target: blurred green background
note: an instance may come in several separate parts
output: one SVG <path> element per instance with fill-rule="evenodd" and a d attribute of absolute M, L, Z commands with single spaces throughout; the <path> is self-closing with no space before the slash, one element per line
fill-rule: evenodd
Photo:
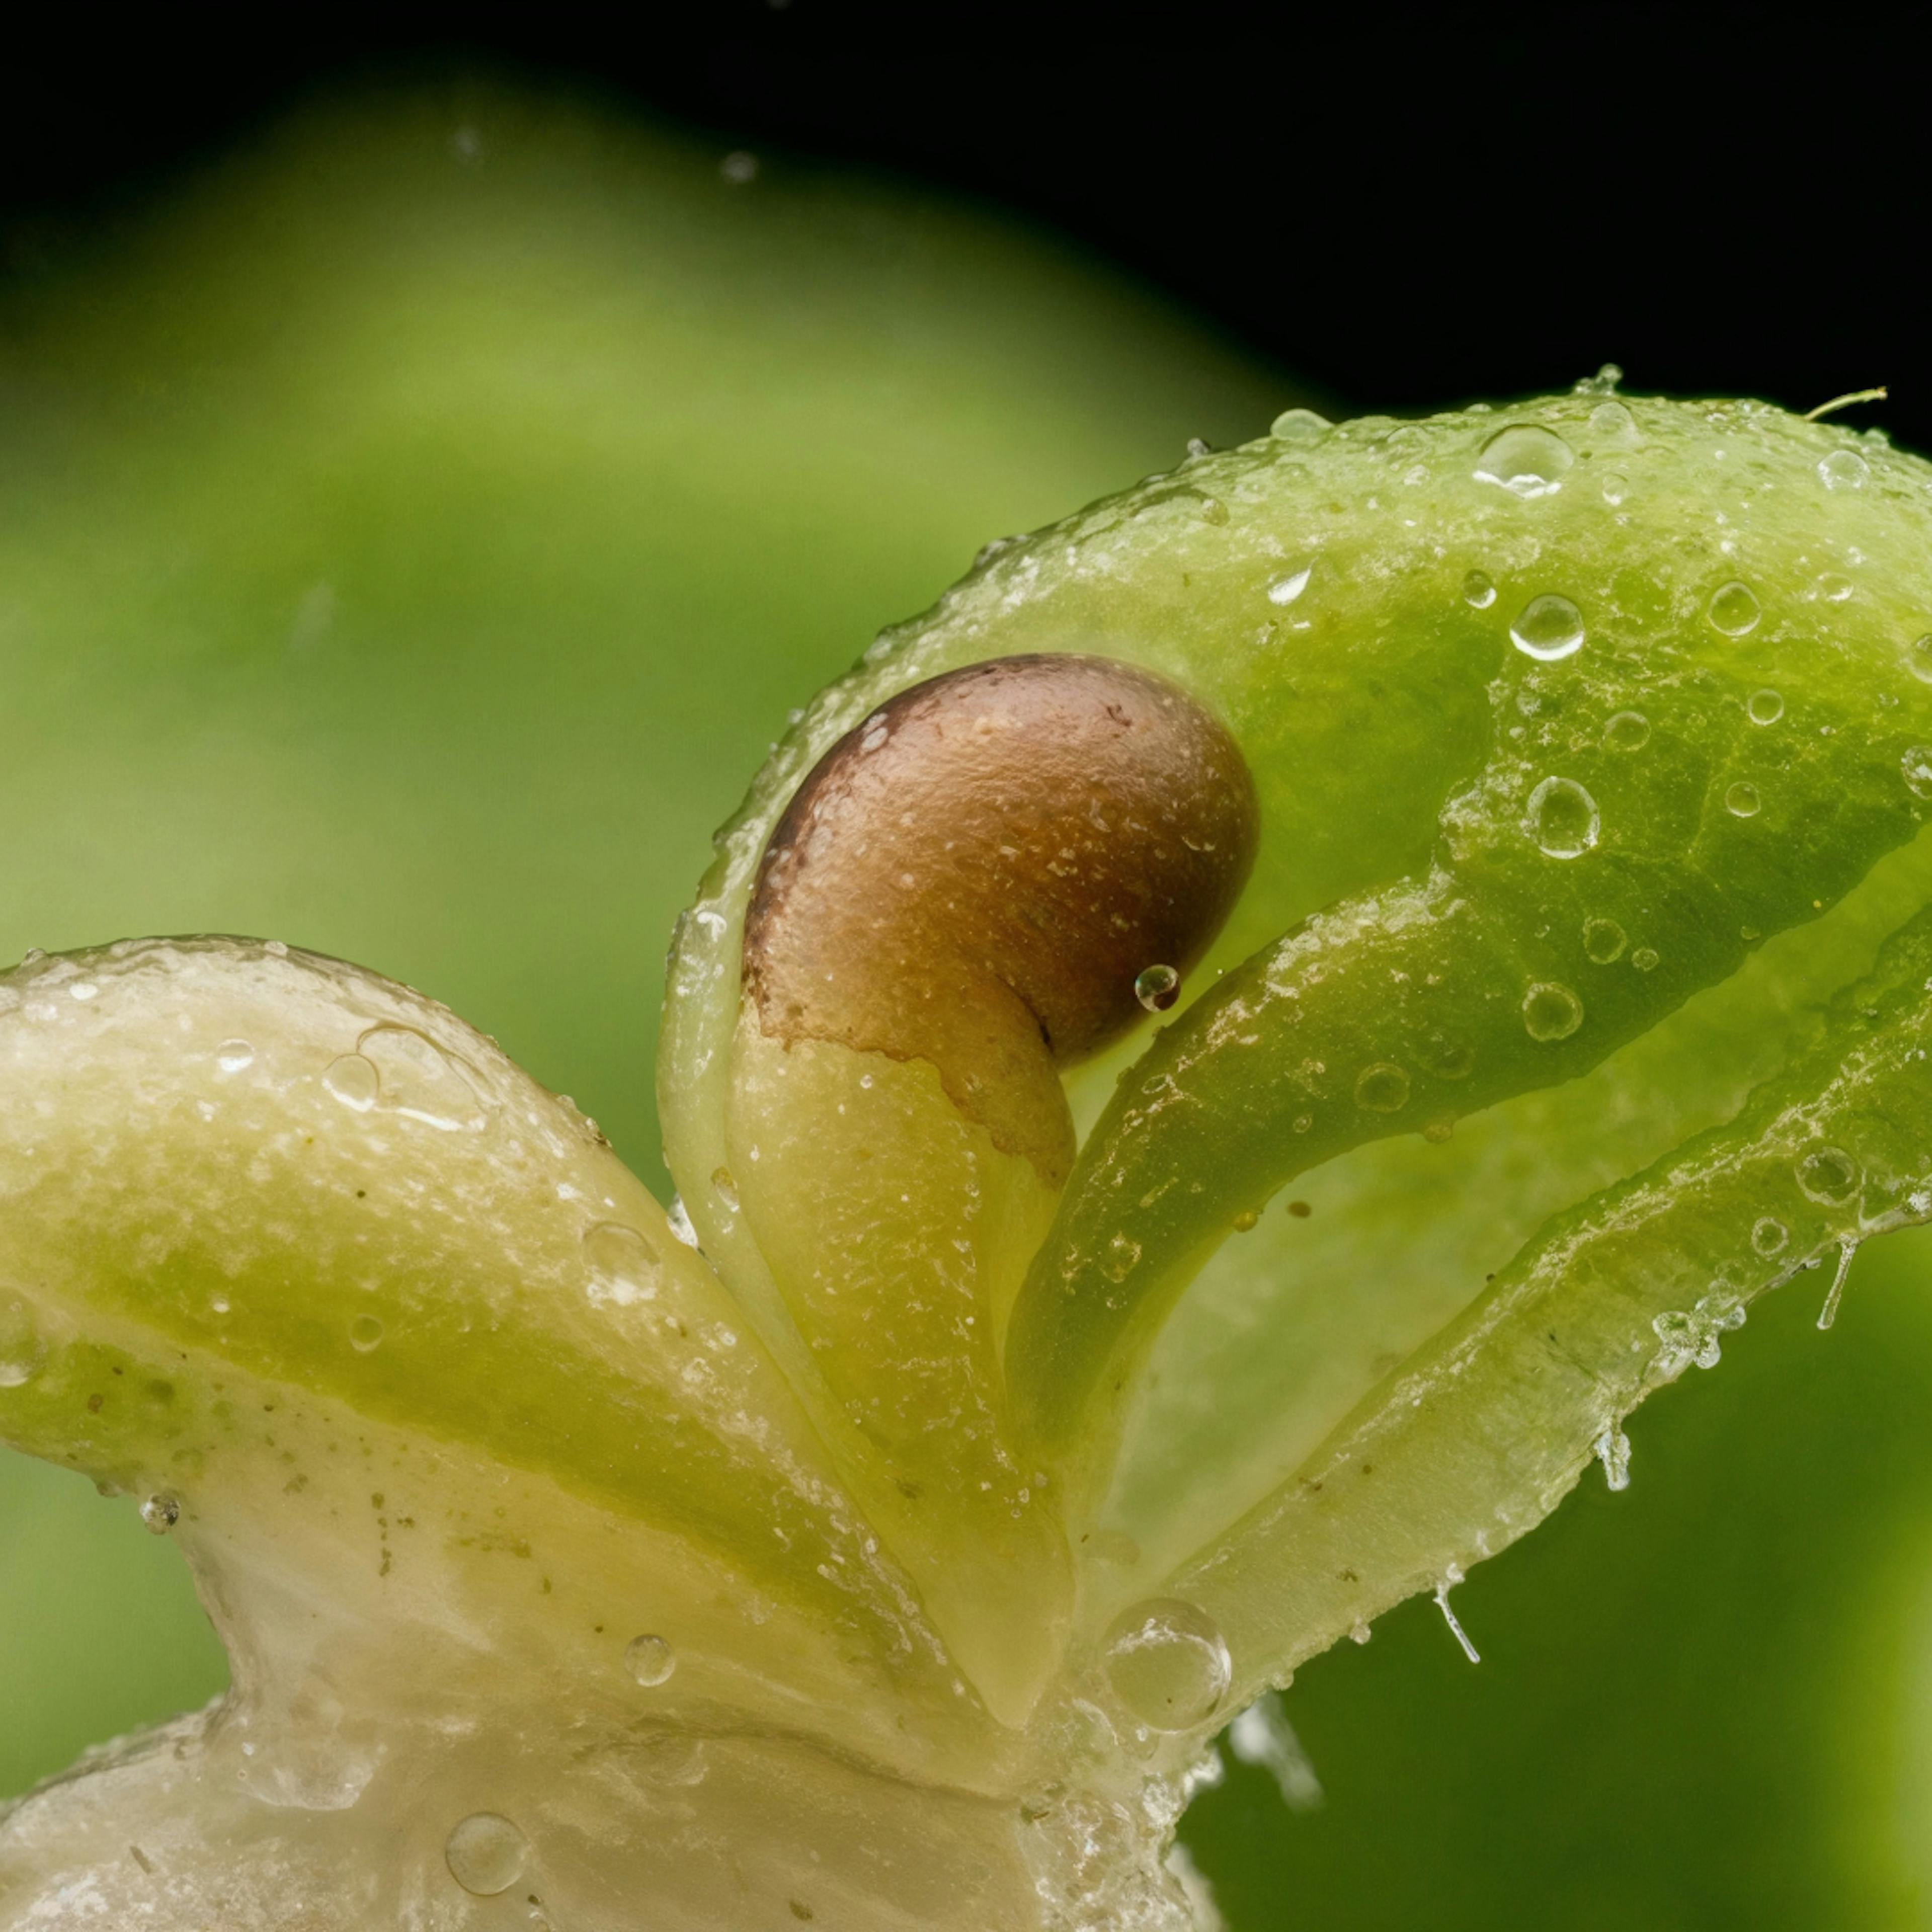
<path fill-rule="evenodd" d="M 1177 461 L 1189 436 L 1249 437 L 1306 388 L 1055 237 L 914 189 L 645 125 L 594 100 L 476 82 L 323 98 L 11 274 L 0 295 L 0 760 L 7 805 L 0 957 L 142 933 L 225 929 L 275 936 L 366 962 L 442 998 L 553 1087 L 572 1092 L 660 1191 L 650 1051 L 669 925 L 786 712 L 962 572 L 976 548 Z M 1932 1924 L 1932 1242 L 1912 1237 L 1862 1258 L 1835 1330 L 1812 1329 L 1819 1282 L 1783 1292 L 1727 1347 L 1726 1366 L 1636 1417 L 1633 1488 L 1611 1496 L 1594 1477 L 1538 1535 L 1474 1574 L 1456 1600 L 1485 1660 L 1472 1670 L 1425 1600 L 1304 1671 L 1287 1705 L 1328 1794 L 1322 1809 L 1289 1814 L 1265 1772 L 1242 1766 L 1196 1805 L 1186 1832 L 1236 1932 L 1280 1927 L 1891 1928 Z M 214 1695 L 224 1669 L 174 1550 L 77 1478 L 0 1456 L 0 1794 L 20 1791 L 94 1742 Z"/>

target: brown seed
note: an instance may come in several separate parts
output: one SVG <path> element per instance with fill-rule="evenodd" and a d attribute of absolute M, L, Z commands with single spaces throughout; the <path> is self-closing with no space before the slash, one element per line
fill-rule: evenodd
<path fill-rule="evenodd" d="M 1183 692 L 1150 673 L 1113 661 L 1071 654 L 994 659 L 904 691 L 833 746 L 801 786 L 770 839 L 746 920 L 746 986 L 767 1036 L 825 1040 L 934 1064 L 949 1097 L 1007 1152 L 1027 1154 L 1052 1185 L 1064 1181 L 1073 1148 L 1058 1073 L 1144 1017 L 1134 982 L 1150 964 L 1185 970 L 1213 938 L 1246 879 L 1256 843 L 1257 808 L 1245 760 L 1224 728 Z"/>

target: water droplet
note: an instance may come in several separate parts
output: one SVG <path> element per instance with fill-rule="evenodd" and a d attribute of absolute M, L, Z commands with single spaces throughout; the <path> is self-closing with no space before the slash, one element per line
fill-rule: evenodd
<path fill-rule="evenodd" d="M 1647 973 L 1654 969 L 1660 962 L 1660 955 L 1654 948 L 1642 946 L 1636 949 L 1630 956 L 1630 962 L 1634 968 L 1639 972 Z"/>
<path fill-rule="evenodd" d="M 1820 574 L 1816 580 L 1820 592 L 1828 603 L 1840 604 L 1847 601 L 1854 595 L 1855 586 L 1850 578 L 1839 573 L 1826 572 Z"/>
<path fill-rule="evenodd" d="M 1232 1225 L 1235 1232 L 1243 1233 L 1250 1232 L 1258 1225 L 1259 1216 L 1256 1210 L 1244 1209 L 1236 1213 L 1233 1217 Z"/>
<path fill-rule="evenodd" d="M 1849 1199 L 1858 1187 L 1860 1178 L 1859 1166 L 1847 1152 L 1828 1144 L 1808 1152 L 1796 1164 L 1796 1178 L 1801 1192 L 1814 1202 L 1823 1205 L 1840 1205 Z"/>
<path fill-rule="evenodd" d="M 740 1198 L 735 1179 L 728 1168 L 721 1166 L 714 1170 L 711 1178 L 711 1186 L 720 1202 L 728 1212 L 736 1214 L 740 1207 Z"/>
<path fill-rule="evenodd" d="M 1604 473 L 1600 478 L 1600 487 L 1604 501 L 1612 508 L 1619 506 L 1626 500 L 1628 493 L 1628 479 L 1622 472 L 1610 471 Z"/>
<path fill-rule="evenodd" d="M 1761 799 L 1757 788 L 1748 782 L 1739 781 L 1733 783 L 1726 789 L 1724 801 L 1726 810 L 1737 818 L 1747 818 L 1756 815 L 1761 808 Z"/>
<path fill-rule="evenodd" d="M 322 1084 L 338 1102 L 356 1112 L 367 1112 L 374 1106 L 380 1090 L 380 1079 L 376 1066 L 358 1052 L 339 1057 L 326 1068 L 322 1076 Z"/>
<path fill-rule="evenodd" d="M 149 1495 L 140 1505 L 139 1514 L 144 1525 L 152 1534 L 166 1535 L 175 1527 L 179 1520 L 181 1508 L 178 1501 L 173 1495 L 163 1492 Z"/>
<path fill-rule="evenodd" d="M 1628 447 L 1636 441 L 1636 424 L 1629 410 L 1621 401 L 1606 400 L 1593 409 L 1588 420 L 1591 436 L 1596 442 Z"/>
<path fill-rule="evenodd" d="M 587 1227 L 581 1238 L 584 1259 L 594 1278 L 589 1293 L 594 1304 L 626 1306 L 656 1297 L 659 1283 L 660 1264 L 658 1253 L 641 1232 L 628 1223 L 606 1220 Z"/>
<path fill-rule="evenodd" d="M 29 1308 L 19 1299 L 0 1301 L 0 1390 L 21 1387 L 32 1379 L 45 1364 L 46 1348 Z"/>
<path fill-rule="evenodd" d="M 670 1644 L 660 1635 L 645 1634 L 634 1638 L 627 1646 L 623 1656 L 627 1672 L 637 1683 L 645 1688 L 657 1688 L 668 1681 L 676 1668 L 676 1656 Z"/>
<path fill-rule="evenodd" d="M 1762 727 L 1775 724 L 1783 717 L 1785 708 L 1781 694 L 1774 689 L 1766 688 L 1753 692 L 1747 700 L 1747 714 L 1751 722 Z"/>
<path fill-rule="evenodd" d="M 1739 637 L 1746 634 L 1758 624 L 1762 614 L 1758 600 L 1748 586 L 1735 579 L 1719 587 L 1712 595 L 1707 607 L 1708 620 L 1715 628 L 1726 636 Z"/>
<path fill-rule="evenodd" d="M 1364 1068 L 1356 1080 L 1353 1093 L 1357 1106 L 1366 1111 L 1384 1114 L 1397 1112 L 1408 1102 L 1410 1090 L 1409 1076 L 1402 1067 L 1390 1062 L 1379 1062 Z"/>
<path fill-rule="evenodd" d="M 1352 1626 L 1348 1634 L 1351 1640 L 1358 1646 L 1366 1645 L 1370 1640 L 1372 1634 L 1371 1628 L 1366 1622 L 1358 1619 Z"/>
<path fill-rule="evenodd" d="M 407 1026 L 386 1023 L 368 1030 L 358 1041 L 358 1052 L 377 1070 L 381 1098 L 399 1114 L 442 1132 L 481 1131 L 488 1122 L 477 1091 L 448 1054 L 424 1034 Z"/>
<path fill-rule="evenodd" d="M 1574 461 L 1574 452 L 1560 436 L 1540 424 L 1514 424 L 1500 429 L 1484 444 L 1473 474 L 1477 480 L 1499 485 L 1526 500 L 1556 493 Z"/>
<path fill-rule="evenodd" d="M 1490 577 L 1480 570 L 1472 569 L 1463 578 L 1461 594 L 1465 602 L 1474 608 L 1486 609 L 1496 602 L 1497 596 L 1496 586 Z M 1928 670 L 1928 681 L 1932 681 L 1932 670 Z"/>
<path fill-rule="evenodd" d="M 252 1045 L 245 1040 L 237 1038 L 224 1041 L 216 1051 L 217 1066 L 224 1073 L 232 1074 L 244 1070 L 253 1064 L 255 1056 Z"/>
<path fill-rule="evenodd" d="M 269 956 L 284 959 L 288 956 L 290 950 L 286 943 L 277 939 L 270 939 L 263 943 L 263 952 Z"/>
<path fill-rule="evenodd" d="M 1615 713 L 1606 723 L 1604 736 L 1605 744 L 1610 748 L 1624 752 L 1633 752 L 1642 748 L 1647 742 L 1652 730 L 1648 721 L 1642 713 L 1630 710 Z"/>
<path fill-rule="evenodd" d="M 1629 1487 L 1630 1442 L 1621 1427 L 1613 1425 L 1598 1436 L 1593 1448 L 1604 1468 L 1606 1486 L 1613 1492 L 1622 1492 Z"/>
<path fill-rule="evenodd" d="M 1269 585 L 1267 592 L 1268 601 L 1276 606 L 1286 606 L 1295 602 L 1306 589 L 1312 573 L 1312 566 L 1304 566 L 1298 570 L 1279 578 Z"/>
<path fill-rule="evenodd" d="M 1527 989 L 1521 1006 L 1526 1028 L 1532 1039 L 1540 1042 L 1551 1042 L 1568 1038 L 1580 1028 L 1584 1016 L 1583 1004 L 1572 990 L 1558 982 L 1535 982 Z"/>
<path fill-rule="evenodd" d="M 1544 594 L 1532 599 L 1510 628 L 1510 640 L 1521 652 L 1539 662 L 1559 662 L 1576 654 L 1585 641 L 1585 627 L 1580 610 L 1569 598 L 1557 594 Z"/>
<path fill-rule="evenodd" d="M 1154 1730 L 1172 1732 L 1190 1730 L 1212 1716 L 1227 1690 L 1232 1676 L 1230 1655 L 1218 1626 L 1200 1608 L 1178 1599 L 1157 1598 L 1143 1601 L 1121 1612 L 1109 1628 L 1103 1648 L 1104 1668 L 1113 1689 L 1128 1709 Z"/>
<path fill-rule="evenodd" d="M 1112 1238 L 1102 1270 L 1113 1282 L 1123 1282 L 1138 1264 L 1143 1252 L 1141 1244 L 1124 1234 L 1116 1234 Z"/>
<path fill-rule="evenodd" d="M 1819 478 L 1826 488 L 1831 490 L 1861 489 L 1869 478 L 1870 470 L 1864 459 L 1854 450 L 1840 448 L 1827 454 L 1816 466 Z"/>
<path fill-rule="evenodd" d="M 1155 490 L 1144 497 L 1132 513 L 1137 519 L 1170 521 L 1177 518 L 1196 519 L 1216 525 L 1226 524 L 1230 514 L 1224 502 L 1190 484 L 1178 484 Z"/>
<path fill-rule="evenodd" d="M 1585 788 L 1570 779 L 1553 776 L 1544 778 L 1529 795 L 1522 829 L 1545 856 L 1564 860 L 1576 858 L 1592 849 L 1598 842 L 1601 819 L 1594 801 Z"/>
<path fill-rule="evenodd" d="M 1910 747 L 1901 756 L 1900 767 L 1906 784 L 1914 796 L 1922 799 L 1932 799 L 1932 746 L 1921 745 Z"/>
<path fill-rule="evenodd" d="M 1180 975 L 1173 967 L 1163 964 L 1154 964 L 1143 969 L 1136 977 L 1132 986 L 1137 1001 L 1148 1012 L 1162 1012 L 1172 1009 L 1178 998 L 1180 986 Z"/>
<path fill-rule="evenodd" d="M 464 1889 L 476 1896 L 492 1897 L 506 1892 L 521 1877 L 528 1864 L 531 1847 L 524 1834 L 510 1820 L 494 1813 L 480 1812 L 464 1818 L 452 1829 L 445 1846 L 446 1860 L 452 1875 Z"/>
<path fill-rule="evenodd" d="M 1593 963 L 1600 965 L 1611 964 L 1622 956 L 1628 941 L 1624 930 L 1617 921 L 1606 918 L 1593 918 L 1586 921 L 1582 930 L 1582 940 L 1586 957 Z"/>
<path fill-rule="evenodd" d="M 98 997 L 100 988 L 98 983 L 86 980 L 79 980 L 71 983 L 68 988 L 70 997 L 76 1001 L 84 1003 L 92 1001 Z"/>
<path fill-rule="evenodd" d="M 384 1324 L 379 1318 L 365 1312 L 353 1318 L 350 1324 L 349 1336 L 352 1347 L 358 1353 L 367 1354 L 373 1352 L 380 1346 L 385 1334 Z"/>
<path fill-rule="evenodd" d="M 1918 637 L 1908 646 L 1906 656 L 1908 668 L 1915 677 L 1924 682 L 1932 683 L 1932 632 Z"/>
<path fill-rule="evenodd" d="M 1309 446 L 1321 442 L 1333 428 L 1330 420 L 1306 408 L 1294 407 L 1280 413 L 1271 424 L 1270 435 L 1274 440 L 1297 446 Z"/>
<path fill-rule="evenodd" d="M 1418 1058 L 1426 1070 L 1436 1078 L 1454 1081 L 1467 1078 L 1475 1064 L 1477 1056 L 1475 1046 L 1463 1037 L 1437 1030 L 1424 1037 L 1419 1044 Z"/>
<path fill-rule="evenodd" d="M 1772 1216 L 1760 1217 L 1754 1225 L 1750 1238 L 1753 1248 L 1759 1256 L 1767 1258 L 1774 1256 L 1784 1250 L 1788 1241 L 1788 1231 L 1783 1223 Z"/>

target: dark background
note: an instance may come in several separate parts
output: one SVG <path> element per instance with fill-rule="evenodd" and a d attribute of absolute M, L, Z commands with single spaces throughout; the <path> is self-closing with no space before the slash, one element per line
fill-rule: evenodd
<path fill-rule="evenodd" d="M 236 13 L 184 26 L 178 12 L 75 14 L 10 53 L 0 125 L 0 217 L 16 269 L 316 86 L 472 67 L 574 80 L 646 103 L 734 141 L 891 167 L 1026 212 L 1150 278 L 1354 408 L 1404 411 L 1564 386 L 1614 359 L 1636 390 L 1759 394 L 1804 410 L 1845 391 L 1890 382 L 1891 404 L 1862 415 L 1916 448 L 1932 446 L 1932 386 L 1916 376 L 1929 140 L 1920 50 L 1909 28 L 1832 10 L 1575 6 L 1546 11 L 1336 4 L 1252 14 L 1172 4 L 1144 20 L 1101 10 L 752 1 L 623 12 L 542 7 Z"/>

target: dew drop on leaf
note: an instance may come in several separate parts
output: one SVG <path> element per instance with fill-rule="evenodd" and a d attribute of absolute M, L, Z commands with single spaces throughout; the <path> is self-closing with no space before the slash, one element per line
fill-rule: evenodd
<path fill-rule="evenodd" d="M 1606 918 L 1594 918 L 1586 921 L 1582 933 L 1585 952 L 1592 963 L 1601 965 L 1612 963 L 1622 955 L 1628 941 L 1624 930 L 1617 921 Z"/>
<path fill-rule="evenodd" d="M 1816 466 L 1820 479 L 1826 488 L 1831 490 L 1862 489 L 1870 477 L 1869 466 L 1864 458 L 1855 451 L 1842 448 L 1833 451 L 1820 460 Z"/>
<path fill-rule="evenodd" d="M 1500 429 L 1484 443 L 1473 473 L 1477 481 L 1496 484 L 1527 500 L 1556 493 L 1575 460 L 1574 452 L 1561 436 L 1541 425 L 1516 424 Z"/>
<path fill-rule="evenodd" d="M 1145 1600 L 1123 1612 L 1110 1628 L 1103 1646 L 1103 1668 L 1116 1694 L 1136 1717 L 1157 1732 L 1178 1732 L 1191 1729 L 1211 1715 L 1226 1693 L 1232 1675 L 1230 1656 L 1219 1627 L 1198 1607 L 1177 1598 Z"/>
<path fill-rule="evenodd" d="M 445 1846 L 446 1862 L 452 1876 L 465 1890 L 477 1896 L 489 1897 L 500 1894 L 516 1883 L 528 1865 L 530 1847 L 523 1832 L 509 1820 L 494 1813 L 479 1812 L 464 1818 L 452 1831 Z"/>
<path fill-rule="evenodd" d="M 1574 655 L 1585 642 L 1586 630 L 1582 615 L 1575 603 L 1560 595 L 1548 592 L 1532 599 L 1510 628 L 1510 640 L 1518 650 L 1538 662 L 1558 662 Z"/>
<path fill-rule="evenodd" d="M 626 1648 L 625 1662 L 627 1672 L 637 1683 L 645 1688 L 656 1688 L 668 1682 L 675 1671 L 677 1660 L 672 1646 L 661 1636 L 647 1634 L 634 1637 Z"/>
<path fill-rule="evenodd" d="M 1600 826 L 1600 812 L 1592 796 L 1581 784 L 1565 778 L 1552 776 L 1544 778 L 1530 794 L 1524 820 L 1525 830 L 1545 856 L 1561 860 L 1575 859 L 1592 849 L 1598 842 Z"/>
<path fill-rule="evenodd" d="M 1709 601 L 1706 610 L 1710 623 L 1726 636 L 1742 637 L 1755 628 L 1761 619 L 1762 609 L 1754 593 L 1742 582 L 1733 580 L 1716 590 Z"/>
<path fill-rule="evenodd" d="M 1162 1012 L 1171 1009 L 1178 998 L 1181 976 L 1172 966 L 1156 963 L 1144 968 L 1134 980 L 1134 992 L 1138 1003 L 1148 1012 Z"/>
<path fill-rule="evenodd" d="M 1353 1093 L 1357 1106 L 1368 1112 L 1390 1114 L 1399 1110 L 1408 1102 L 1410 1090 L 1409 1076 L 1400 1066 L 1388 1062 L 1378 1062 L 1364 1068 L 1356 1080 Z"/>
<path fill-rule="evenodd" d="M 1574 991 L 1558 982 L 1545 982 L 1532 984 L 1525 994 L 1522 1009 L 1526 1029 L 1532 1039 L 1539 1042 L 1554 1042 L 1572 1036 L 1581 1025 L 1585 1014 L 1582 1003 Z"/>

